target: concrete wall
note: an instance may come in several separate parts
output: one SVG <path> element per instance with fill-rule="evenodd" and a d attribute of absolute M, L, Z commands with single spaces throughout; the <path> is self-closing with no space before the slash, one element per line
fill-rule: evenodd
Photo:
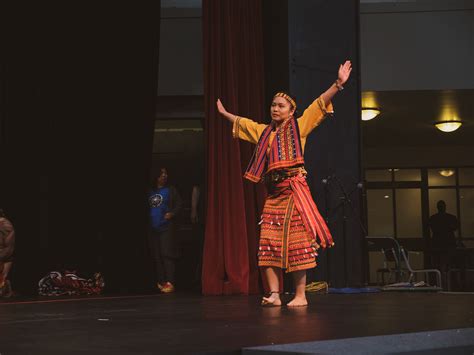
<path fill-rule="evenodd" d="M 360 28 L 361 32 L 361 74 L 362 90 L 410 90 L 467 89 L 474 88 L 474 69 L 471 64 L 474 60 L 474 1 L 457 0 L 445 1 L 380 1 L 362 0 L 361 5 Z M 162 7 L 159 95 L 202 95 L 202 38 L 201 23 L 202 9 L 198 0 L 164 0 Z"/>
<path fill-rule="evenodd" d="M 161 18 L 159 73 L 159 78 L 158 95 L 162 96 L 177 95 L 203 95 L 203 89 L 202 26 L 202 12 L 201 8 L 163 8 Z"/>
<path fill-rule="evenodd" d="M 363 2 L 361 9 L 360 27 L 361 33 L 361 60 L 362 90 L 382 91 L 387 90 L 414 90 L 467 89 L 474 88 L 474 20 L 474 1 L 456 1 L 423 1 L 371 3 Z"/>

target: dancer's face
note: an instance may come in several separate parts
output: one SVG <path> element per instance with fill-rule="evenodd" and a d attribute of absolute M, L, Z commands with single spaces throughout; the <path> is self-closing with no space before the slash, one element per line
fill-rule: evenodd
<path fill-rule="evenodd" d="M 294 113 L 294 109 L 290 103 L 285 98 L 281 97 L 275 97 L 272 102 L 270 109 L 270 113 L 272 118 L 277 124 L 281 123 L 290 117 Z"/>

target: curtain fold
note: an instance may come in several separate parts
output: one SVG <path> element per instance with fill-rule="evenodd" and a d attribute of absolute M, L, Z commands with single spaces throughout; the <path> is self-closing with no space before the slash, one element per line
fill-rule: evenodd
<path fill-rule="evenodd" d="M 216 101 L 219 97 L 228 111 L 261 122 L 264 116 L 264 78 L 263 55 L 262 14 L 261 0 L 203 0 L 203 33 L 205 120 L 208 189 L 206 227 L 203 257 L 202 284 L 203 294 L 209 295 L 232 294 L 245 294 L 259 292 L 259 274 L 257 264 L 258 217 L 263 205 L 263 187 L 243 180 L 242 175 L 247 165 L 254 147 L 248 143 L 232 139 L 232 125 L 217 113 Z"/>

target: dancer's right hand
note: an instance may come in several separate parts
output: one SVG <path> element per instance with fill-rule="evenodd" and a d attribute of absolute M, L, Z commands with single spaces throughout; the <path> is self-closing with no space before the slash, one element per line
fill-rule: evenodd
<path fill-rule="evenodd" d="M 217 103 L 217 109 L 219 113 L 225 116 L 227 113 L 227 112 L 222 103 L 220 100 L 221 99 L 218 99 L 216 105 Z"/>
<path fill-rule="evenodd" d="M 218 112 L 222 115 L 228 120 L 232 123 L 234 123 L 236 119 L 236 117 L 234 114 L 227 112 L 219 98 L 216 103 Z"/>

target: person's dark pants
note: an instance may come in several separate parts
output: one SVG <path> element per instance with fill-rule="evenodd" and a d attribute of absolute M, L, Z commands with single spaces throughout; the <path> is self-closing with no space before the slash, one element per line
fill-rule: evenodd
<path fill-rule="evenodd" d="M 431 251 L 431 264 L 433 268 L 437 269 L 441 272 L 442 276 L 442 281 L 445 286 L 448 284 L 449 270 L 453 268 L 459 267 L 458 264 L 459 262 L 456 258 L 455 246 L 448 246 L 443 248 L 439 247 L 433 248 Z M 435 280 L 434 275 L 433 274 L 429 281 L 434 284 Z M 458 285 L 460 280 L 457 280 Z"/>
<path fill-rule="evenodd" d="M 194 250 L 193 257 L 193 263 L 196 267 L 195 268 L 195 273 L 193 283 L 200 289 L 201 285 L 202 265 L 202 259 L 204 244 L 204 230 L 205 232 L 204 225 L 200 222 L 199 222 L 192 225 L 193 246 Z"/>
<path fill-rule="evenodd" d="M 151 249 L 155 265 L 156 276 L 158 283 L 171 282 L 173 285 L 175 282 L 175 275 L 177 252 L 176 243 L 173 228 L 168 228 L 161 231 L 152 231 L 150 234 Z"/>
<path fill-rule="evenodd" d="M 445 247 L 443 248 L 433 248 L 431 251 L 431 262 L 433 267 L 439 270 L 443 273 L 445 273 L 451 268 L 457 266 L 457 261 L 455 255 L 455 247 Z"/>

